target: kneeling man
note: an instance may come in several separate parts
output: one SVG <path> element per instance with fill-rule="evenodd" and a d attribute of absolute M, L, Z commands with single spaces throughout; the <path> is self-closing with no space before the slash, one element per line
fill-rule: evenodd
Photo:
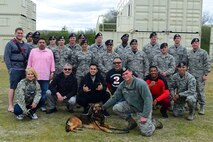
<path fill-rule="evenodd" d="M 154 132 L 156 128 L 162 128 L 162 124 L 160 122 L 154 121 L 152 119 L 152 96 L 146 82 L 141 79 L 135 78 L 132 74 L 132 70 L 125 68 L 123 68 L 122 78 L 125 80 L 120 84 L 112 97 L 103 105 L 104 109 L 111 107 L 109 106 L 113 106 L 113 111 L 128 122 L 128 125 L 127 130 L 129 130 L 134 129 L 137 125 L 136 121 L 131 117 L 130 113 L 136 113 L 139 120 L 139 125 L 140 131 L 143 136 L 151 136 Z M 120 102 L 121 98 L 124 98 L 124 101 Z"/>
<path fill-rule="evenodd" d="M 173 113 L 174 116 L 182 116 L 185 110 L 185 106 L 186 102 L 189 108 L 189 114 L 187 118 L 189 120 L 193 120 L 195 112 L 196 100 L 196 95 L 197 97 L 196 90 L 196 82 L 195 78 L 191 74 L 187 72 L 187 69 L 186 62 L 180 62 L 177 67 L 178 68 L 178 72 L 172 76 L 172 81 L 171 94 L 173 98 L 174 102 Z"/>

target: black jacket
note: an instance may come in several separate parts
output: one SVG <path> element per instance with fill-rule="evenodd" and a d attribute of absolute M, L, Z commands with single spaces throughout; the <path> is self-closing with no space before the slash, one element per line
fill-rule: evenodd
<path fill-rule="evenodd" d="M 87 73 L 83 78 L 81 81 L 79 88 L 79 94 L 88 94 L 92 95 L 93 94 L 102 93 L 106 92 L 106 83 L 104 79 L 100 73 L 97 73 L 96 76 L 95 81 L 93 82 L 90 76 L 90 73 Z M 86 93 L 83 91 L 83 86 L 85 85 L 90 89 L 92 90 Z M 102 84 L 103 88 L 101 91 L 97 91 L 96 89 L 100 83 Z"/>
<path fill-rule="evenodd" d="M 77 91 L 77 80 L 72 74 L 69 76 L 65 78 L 63 71 L 62 73 L 58 74 L 52 81 L 49 86 L 49 88 L 54 96 L 55 95 L 57 94 L 55 93 L 59 92 L 62 96 L 66 96 L 68 100 L 69 99 L 71 98 L 71 97 L 76 95 Z"/>

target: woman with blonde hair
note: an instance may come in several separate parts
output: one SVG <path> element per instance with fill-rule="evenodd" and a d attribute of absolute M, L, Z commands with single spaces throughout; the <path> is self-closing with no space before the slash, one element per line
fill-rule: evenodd
<path fill-rule="evenodd" d="M 38 74 L 36 72 L 33 68 L 27 68 L 26 71 L 26 78 L 21 80 L 18 84 L 16 92 L 16 102 L 14 106 L 14 114 L 17 115 L 17 119 L 21 120 L 25 117 L 23 116 L 28 116 L 32 119 L 38 119 L 38 117 L 35 112 L 36 112 L 38 103 L 39 103 L 41 97 L 41 93 L 40 86 L 37 81 Z"/>

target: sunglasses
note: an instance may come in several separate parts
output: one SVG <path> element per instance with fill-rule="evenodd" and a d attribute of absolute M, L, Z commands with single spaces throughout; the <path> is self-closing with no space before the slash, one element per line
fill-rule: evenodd
<path fill-rule="evenodd" d="M 113 62 L 113 64 L 121 64 L 121 62 Z"/>
<path fill-rule="evenodd" d="M 71 68 L 64 68 L 64 71 L 71 71 Z"/>

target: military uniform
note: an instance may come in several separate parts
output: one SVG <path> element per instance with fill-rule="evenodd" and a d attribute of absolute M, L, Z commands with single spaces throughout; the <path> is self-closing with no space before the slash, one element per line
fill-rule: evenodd
<path fill-rule="evenodd" d="M 196 91 L 197 91 L 198 98 L 198 103 L 201 105 L 205 105 L 206 103 L 206 99 L 204 91 L 205 83 L 204 79 L 203 81 L 203 76 L 208 74 L 210 72 L 211 68 L 211 64 L 210 59 L 207 52 L 204 50 L 199 48 L 195 51 L 191 50 L 188 54 L 188 61 L 189 73 L 190 73 L 195 77 L 197 85 Z"/>
<path fill-rule="evenodd" d="M 28 107 L 33 103 L 38 104 L 40 100 L 41 96 L 41 93 L 40 86 L 37 81 L 30 81 L 26 79 L 21 80 L 18 84 L 18 86 L 16 90 L 16 104 L 18 104 L 22 110 L 23 112 L 23 114 L 27 114 L 29 108 L 26 107 Z"/>
<path fill-rule="evenodd" d="M 120 45 L 114 49 L 114 53 L 115 52 L 119 55 L 122 60 L 122 64 L 125 65 L 125 60 L 126 52 L 129 50 L 131 50 L 130 46 L 128 45 L 124 47 L 122 44 Z"/>
<path fill-rule="evenodd" d="M 167 55 L 164 55 L 161 53 L 154 56 L 153 64 L 152 65 L 156 66 L 158 69 L 159 73 L 165 72 L 166 74 L 165 78 L 167 81 L 169 88 L 170 90 L 171 84 L 171 77 L 175 71 L 175 60 L 173 56 L 167 53 Z"/>
<path fill-rule="evenodd" d="M 54 48 L 52 50 L 54 55 L 55 65 L 55 74 L 58 74 L 62 72 L 63 68 L 63 67 L 66 63 L 70 63 L 71 62 L 71 58 L 72 54 L 70 49 L 65 46 L 64 47 L 60 48 L 62 47 Z"/>
<path fill-rule="evenodd" d="M 97 64 L 98 64 L 99 61 L 101 56 L 105 53 L 103 52 L 106 52 L 106 48 L 104 44 L 100 45 L 98 45 L 95 43 L 93 44 L 89 47 L 89 49 L 94 55 L 94 61 L 93 62 Z"/>
<path fill-rule="evenodd" d="M 194 113 L 195 106 L 196 100 L 196 81 L 194 77 L 190 73 L 186 72 L 184 76 L 180 76 L 179 73 L 174 74 L 172 77 L 172 81 L 170 91 L 171 89 L 171 96 L 174 96 L 174 94 L 178 94 L 179 95 L 179 99 L 178 99 L 174 102 L 173 111 L 174 116 L 179 116 L 184 114 L 185 108 L 184 108 L 186 103 L 187 103 L 189 108 L 189 112 Z"/>
<path fill-rule="evenodd" d="M 92 52 L 88 51 L 86 52 L 80 51 L 75 57 L 76 64 L 75 62 L 75 64 L 77 68 L 76 74 L 77 82 L 78 80 L 78 85 L 79 85 L 81 80 L 89 71 L 89 65 L 93 62 L 94 58 L 94 54 Z"/>
<path fill-rule="evenodd" d="M 131 50 L 130 50 L 126 52 L 126 58 L 125 56 L 126 66 L 136 73 L 139 77 L 143 79 L 147 74 L 148 76 L 149 70 L 149 62 L 147 57 L 143 51 L 139 51 L 139 50 L 135 53 Z"/>
<path fill-rule="evenodd" d="M 169 50 L 169 54 L 173 56 L 175 59 L 175 63 L 177 67 L 178 63 L 183 62 L 181 61 L 187 62 L 187 49 L 181 45 L 177 46 L 177 47 L 174 45 L 170 47 Z"/>
<path fill-rule="evenodd" d="M 147 56 L 149 63 L 149 65 L 152 65 L 153 60 L 155 55 L 159 54 L 160 52 L 160 44 L 156 43 L 155 45 L 152 45 L 149 43 L 143 47 L 143 50 Z"/>

